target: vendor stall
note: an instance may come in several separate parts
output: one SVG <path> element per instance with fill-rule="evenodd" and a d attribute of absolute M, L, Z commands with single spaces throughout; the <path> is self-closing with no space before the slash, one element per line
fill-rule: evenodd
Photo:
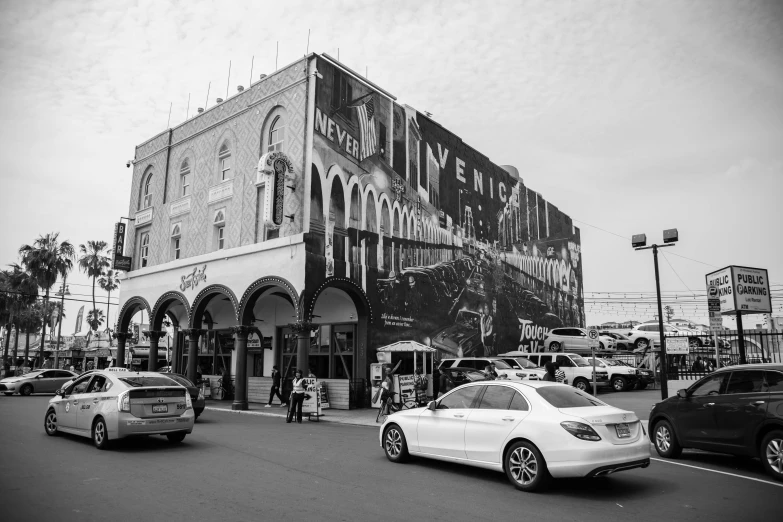
<path fill-rule="evenodd" d="M 394 368 L 394 392 L 398 394 L 394 396 L 394 402 L 411 405 L 413 403 L 421 404 L 433 398 L 433 383 L 434 355 L 438 351 L 434 348 L 413 341 L 400 341 L 377 349 L 377 355 L 378 363 L 371 364 L 370 373 L 373 390 L 378 387 L 384 378 L 385 368 Z M 373 407 L 379 407 L 379 401 L 373 401 Z"/>

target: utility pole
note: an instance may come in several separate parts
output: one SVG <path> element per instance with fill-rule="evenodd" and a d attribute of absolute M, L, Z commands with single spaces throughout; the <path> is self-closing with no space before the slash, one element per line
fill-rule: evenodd
<path fill-rule="evenodd" d="M 64 298 L 66 294 L 71 295 L 66 284 L 67 276 L 66 274 L 63 278 L 62 285 L 58 293 L 61 297 L 61 304 L 59 312 L 59 319 L 57 341 L 55 353 L 55 368 L 59 369 L 59 354 L 61 335 L 62 321 L 64 308 Z"/>

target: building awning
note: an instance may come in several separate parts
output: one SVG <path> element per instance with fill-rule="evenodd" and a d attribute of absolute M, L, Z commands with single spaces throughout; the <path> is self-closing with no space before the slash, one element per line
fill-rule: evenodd
<path fill-rule="evenodd" d="M 418 352 L 433 353 L 438 351 L 434 348 L 430 347 L 414 341 L 409 340 L 407 341 L 400 341 L 377 349 L 377 352 Z"/>

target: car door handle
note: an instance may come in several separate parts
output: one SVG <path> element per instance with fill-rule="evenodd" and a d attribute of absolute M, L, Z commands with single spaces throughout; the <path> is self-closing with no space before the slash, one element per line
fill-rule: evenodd
<path fill-rule="evenodd" d="M 459 418 L 465 417 L 464 416 L 464 414 L 454 414 L 454 417 Z"/>
<path fill-rule="evenodd" d="M 516 419 L 513 417 L 505 417 L 501 419 L 504 421 L 512 421 Z"/>

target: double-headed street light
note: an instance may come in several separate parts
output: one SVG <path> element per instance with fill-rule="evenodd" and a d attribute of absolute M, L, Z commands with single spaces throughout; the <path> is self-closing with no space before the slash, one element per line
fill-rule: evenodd
<path fill-rule="evenodd" d="M 56 348 L 55 353 L 55 362 L 54 367 L 59 369 L 59 352 L 60 344 L 63 313 L 64 299 L 65 295 L 70 295 L 69 288 L 66 284 L 67 275 L 63 280 L 63 282 L 59 290 L 54 294 L 57 296 L 61 296 L 61 305 L 59 310 L 58 319 L 58 331 Z"/>
<path fill-rule="evenodd" d="M 677 229 L 669 229 L 663 231 L 664 244 L 660 245 L 654 244 L 650 246 L 646 246 L 646 234 L 640 234 L 632 236 L 632 246 L 637 250 L 653 249 L 657 298 L 659 335 L 660 339 L 660 357 L 661 395 L 663 401 L 668 398 L 667 382 L 667 362 L 661 298 L 658 262 L 658 248 L 673 246 L 678 240 L 678 233 Z"/>

